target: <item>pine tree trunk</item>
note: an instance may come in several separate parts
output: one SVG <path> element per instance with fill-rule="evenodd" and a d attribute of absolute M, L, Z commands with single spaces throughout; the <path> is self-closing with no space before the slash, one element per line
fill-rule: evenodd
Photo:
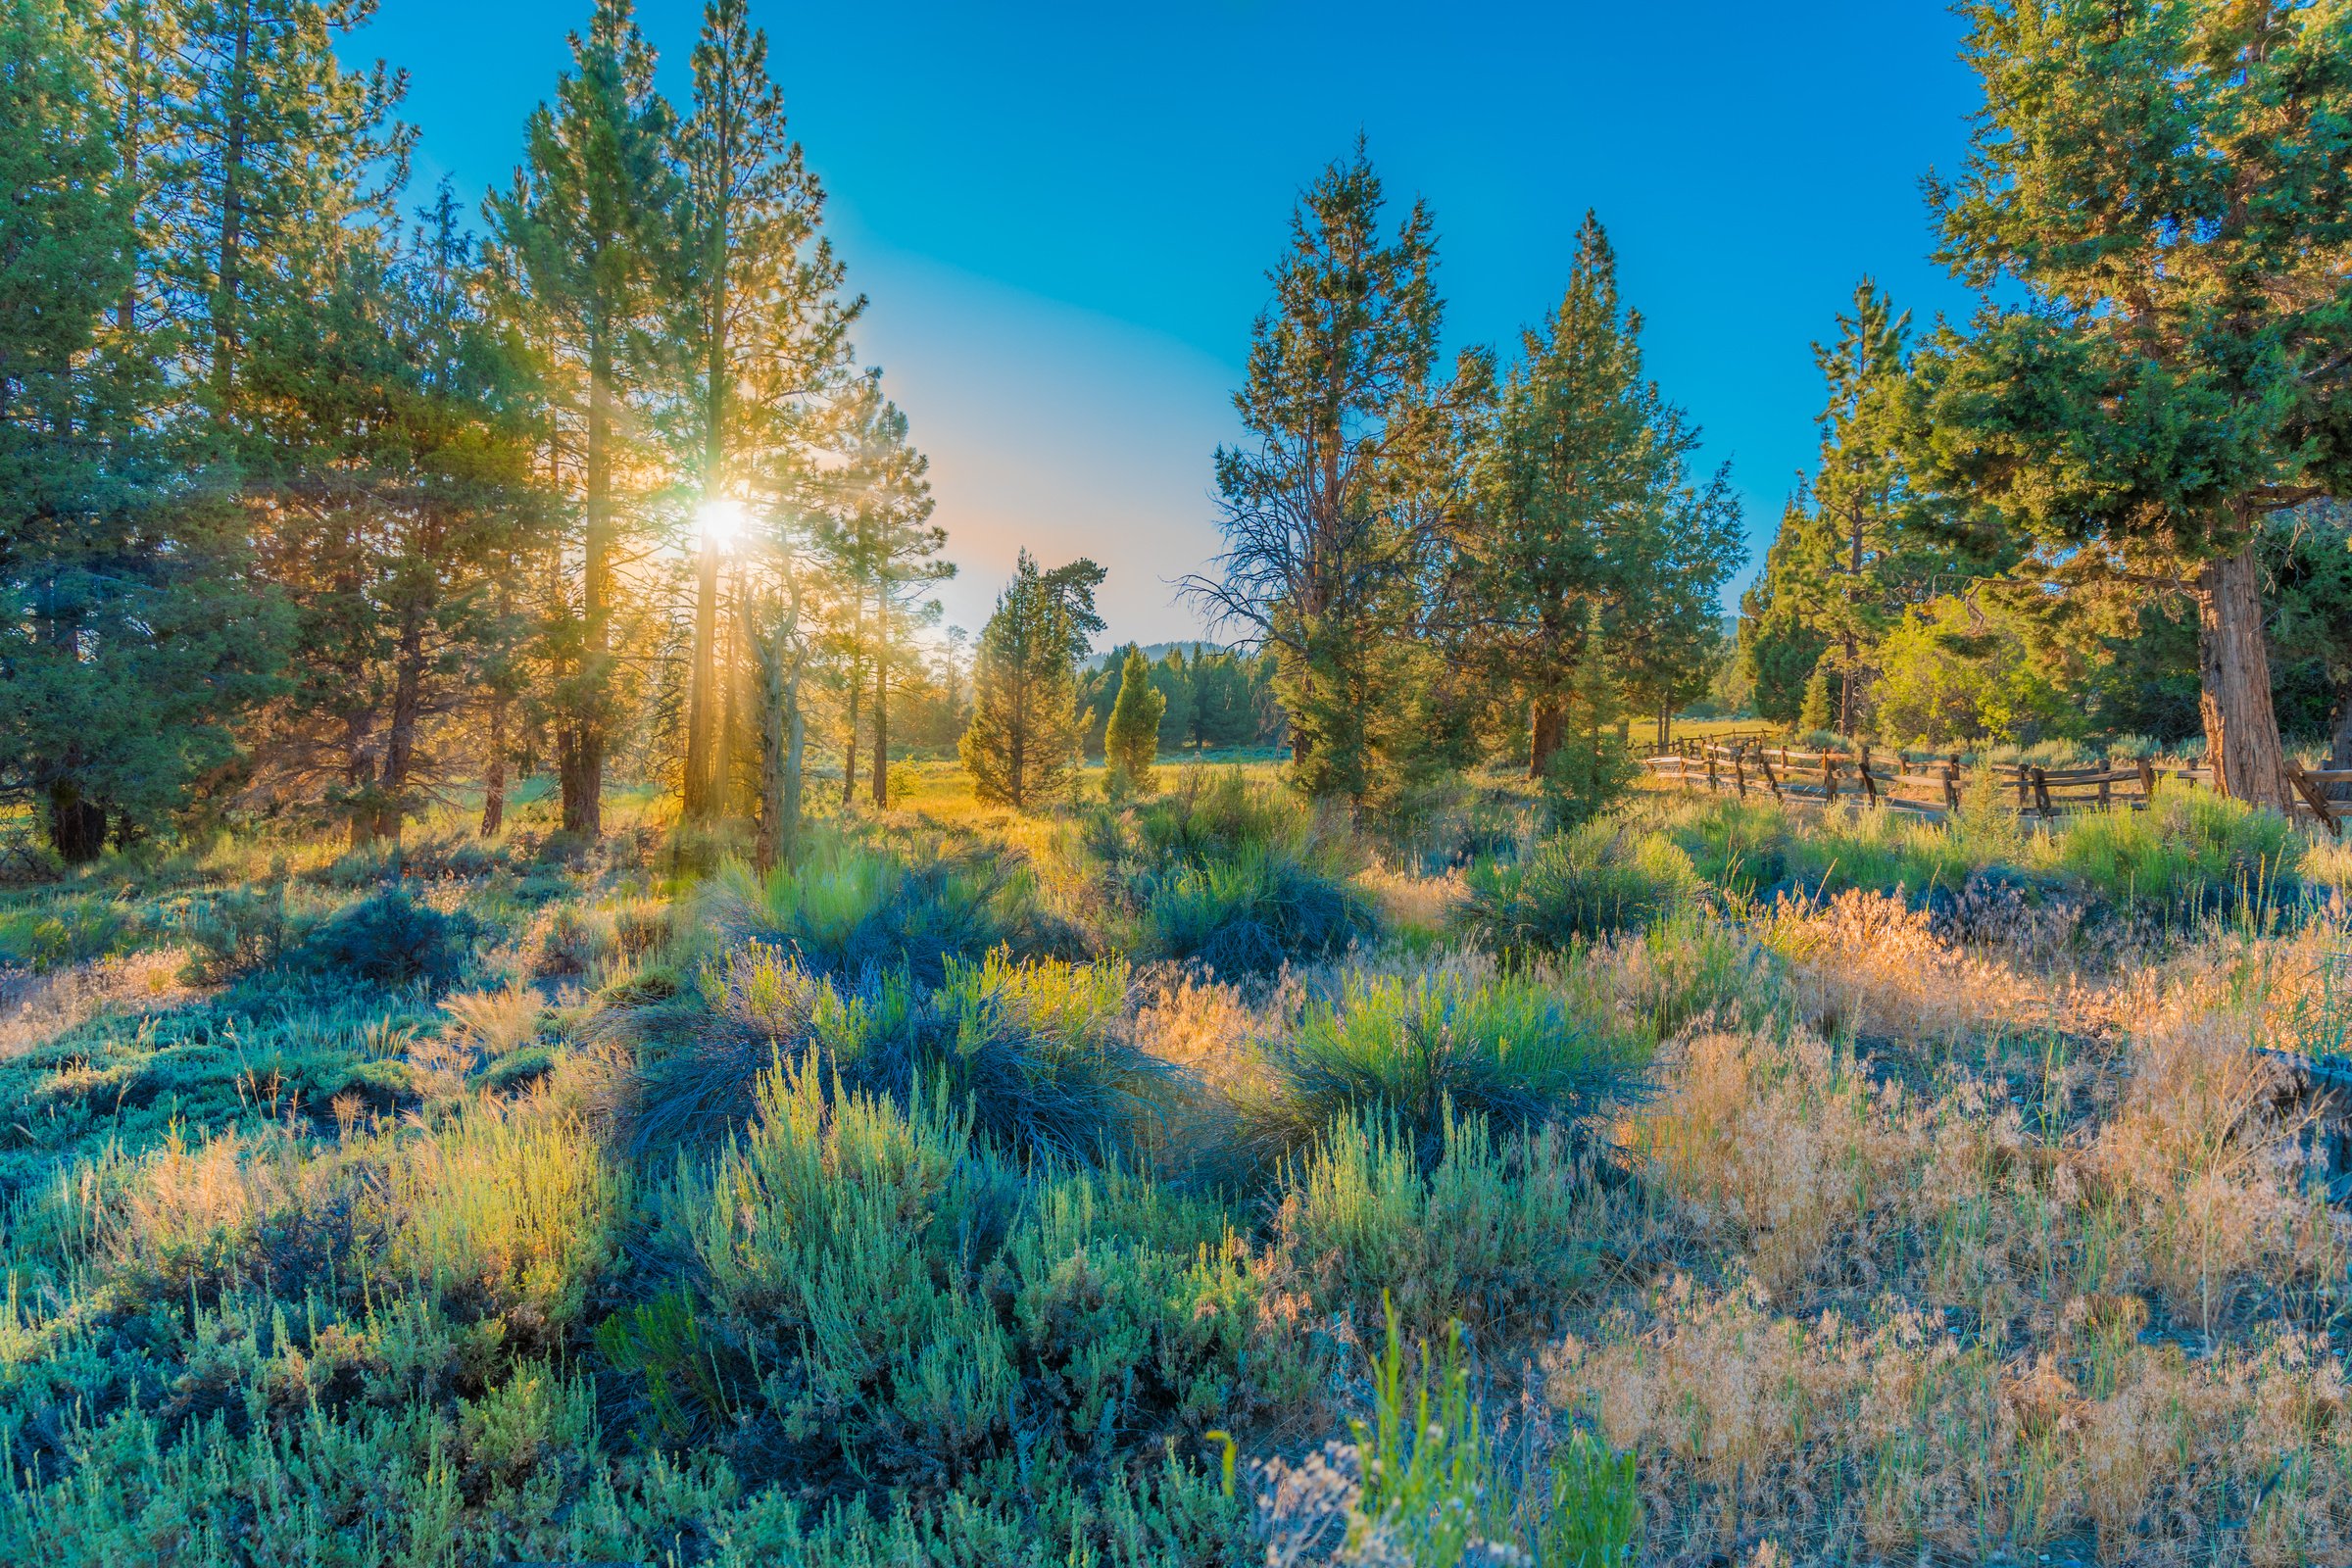
<path fill-rule="evenodd" d="M 375 830 L 378 836 L 398 841 L 402 836 L 405 814 L 405 795 L 414 767 L 416 731 L 421 710 L 424 656 L 421 604 L 404 604 L 395 652 L 395 684 L 381 784 L 383 795 Z"/>
<path fill-rule="evenodd" d="M 103 807 L 85 798 L 76 784 L 61 780 L 51 786 L 48 818 L 50 842 L 62 859 L 74 865 L 95 860 L 103 851 L 106 837 L 107 813 Z"/>
<path fill-rule="evenodd" d="M 484 781 L 484 797 L 479 832 L 482 838 L 494 838 L 502 829 L 508 765 L 506 734 L 509 699 L 503 691 L 493 695 L 489 710 Z"/>
<path fill-rule="evenodd" d="M 854 804 L 858 766 L 858 716 L 862 688 L 862 661 L 859 655 L 864 634 L 862 595 L 858 595 L 851 636 L 851 653 L 846 710 L 846 739 L 844 745 L 844 779 L 841 799 L 844 807 Z"/>
<path fill-rule="evenodd" d="M 887 708 L 889 653 L 888 600 L 883 598 L 878 605 L 874 693 L 874 708 L 871 798 L 878 810 L 888 806 L 888 711 Z"/>
<path fill-rule="evenodd" d="M 2217 790 L 2234 799 L 2288 810 L 2284 757 L 2274 709 L 2255 546 L 2250 542 L 2237 555 L 2204 563 L 2194 592 L 2199 623 L 2200 705 Z"/>
<path fill-rule="evenodd" d="M 1840 674 L 1840 691 L 1838 726 L 1839 734 L 1850 740 L 1855 733 L 1856 725 L 1858 640 L 1850 631 L 1842 637 L 1843 660 Z"/>
<path fill-rule="evenodd" d="M 762 870 L 772 869 L 786 857 L 789 832 L 786 810 L 786 785 L 789 716 L 781 634 L 756 639 L 760 693 L 759 709 L 760 803 L 755 848 L 756 861 Z"/>
<path fill-rule="evenodd" d="M 712 757 L 718 565 L 718 551 L 712 540 L 704 540 L 700 555 L 695 634 L 689 703 L 688 738 L 682 788 L 682 813 L 688 820 L 704 820 L 713 814 L 717 782 L 713 775 Z"/>
<path fill-rule="evenodd" d="M 733 809 L 739 797 L 736 785 L 736 758 L 741 755 L 744 724 L 742 713 L 743 662 L 741 607 L 746 601 L 742 567 L 738 566 L 733 574 L 734 584 L 732 595 L 739 612 L 725 616 L 725 644 L 718 657 L 717 688 L 721 710 L 711 766 L 711 804 L 713 814 L 723 816 Z"/>
<path fill-rule="evenodd" d="M 1544 777 L 1563 740 L 1564 722 L 1562 711 L 1555 700 L 1542 699 L 1535 704 L 1532 712 L 1529 757 L 1526 775 L 1532 780 Z"/>
<path fill-rule="evenodd" d="M 583 566 L 584 652 L 579 696 L 558 746 L 564 830 L 594 838 L 601 834 L 601 795 L 605 747 L 603 701 L 609 678 L 612 517 L 611 405 L 612 355 L 600 328 L 593 335 L 589 357 L 590 382 L 585 460 L 585 517 Z"/>

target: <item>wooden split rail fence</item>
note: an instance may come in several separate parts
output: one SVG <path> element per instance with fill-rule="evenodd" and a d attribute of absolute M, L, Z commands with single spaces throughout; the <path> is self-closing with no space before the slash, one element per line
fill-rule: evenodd
<path fill-rule="evenodd" d="M 1681 787 L 1820 805 L 1840 802 L 1903 810 L 1937 818 L 1957 809 L 1971 770 L 1957 757 L 1877 751 L 1865 745 L 1850 753 L 1800 750 L 1752 738 L 1725 737 L 1684 742 L 1644 760 L 1652 778 Z M 2211 767 L 2164 768 L 2144 760 L 2111 765 L 2103 760 L 2090 766 L 2056 769 L 2022 763 L 1994 764 L 2004 800 L 2022 818 L 2046 822 L 2083 810 L 2144 808 L 2167 782 L 2211 788 Z M 2332 800 L 2336 785 L 2352 785 L 2352 770 L 2308 770 L 2289 762 L 2289 779 L 2295 790 L 2297 813 L 2318 820 L 2335 837 L 2352 811 L 2352 800 Z"/>

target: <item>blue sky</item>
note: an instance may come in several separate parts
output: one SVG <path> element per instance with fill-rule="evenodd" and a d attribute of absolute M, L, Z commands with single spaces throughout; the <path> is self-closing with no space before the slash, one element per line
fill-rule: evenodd
<path fill-rule="evenodd" d="M 962 574 L 944 594 L 951 621 L 977 628 L 1021 545 L 1050 564 L 1085 553 L 1111 567 L 1102 598 L 1113 639 L 1197 635 L 1167 583 L 1215 551 L 1209 457 L 1234 430 L 1229 402 L 1297 191 L 1362 131 L 1396 206 L 1421 194 L 1436 214 L 1449 338 L 1507 346 L 1559 296 L 1583 212 L 1596 208 L 1619 252 L 1623 294 L 1643 313 L 1650 373 L 1704 427 L 1706 463 L 1731 460 L 1758 562 L 1796 471 L 1812 460 L 1819 382 L 1808 349 L 1868 272 L 1923 320 L 1968 309 L 1967 294 L 1936 269 L 1920 175 L 1960 161 L 1975 83 L 1954 56 L 1960 25 L 1937 1 L 1410 6 L 1235 0 L 1136 7 L 905 3 L 854 6 L 753 0 L 797 133 L 829 191 L 829 226 L 871 309 L 858 338 L 932 459 L 938 513 Z M 516 161 L 524 116 L 552 90 L 586 0 L 388 0 L 344 52 L 409 69 L 420 185 L 449 173 L 469 198 L 506 177 Z M 668 91 L 682 95 L 700 3 L 640 0 Z"/>

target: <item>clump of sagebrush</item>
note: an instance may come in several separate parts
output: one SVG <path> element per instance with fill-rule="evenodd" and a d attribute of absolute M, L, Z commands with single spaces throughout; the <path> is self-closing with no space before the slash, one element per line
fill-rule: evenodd
<path fill-rule="evenodd" d="M 2052 844 L 2055 866 L 2114 899 L 2194 913 L 2276 898 L 2294 891 L 2295 870 L 2304 849 L 2302 837 L 2286 817 L 2204 791 L 2177 788 L 2160 791 L 2148 810 L 2086 813 L 2070 822 Z"/>
<path fill-rule="evenodd" d="M 1123 811 L 1104 811 L 1090 824 L 1089 841 L 1115 902 L 1133 912 L 1139 928 L 1139 955 L 1234 975 L 1266 974 L 1295 959 L 1335 955 L 1375 928 L 1373 906 L 1353 880 L 1364 864 L 1363 852 L 1344 825 L 1276 789 L 1251 785 L 1236 770 L 1204 781 L 1189 772 L 1178 790 Z"/>
<path fill-rule="evenodd" d="M 1016 1166 L 1004 1160 L 948 1095 L 922 1088 L 906 1101 L 826 1082 L 816 1061 L 780 1062 L 761 1079 L 756 1120 L 707 1167 L 688 1163 L 659 1199 L 658 1247 L 693 1259 L 694 1297 L 602 1335 L 631 1365 L 663 1364 L 662 1397 L 679 1425 L 707 1424 L 770 1466 L 787 1463 L 811 1492 L 854 1494 L 879 1484 L 939 1504 L 967 1487 L 984 1519 L 988 1496 L 1105 1490 L 1150 1468 L 1192 1501 L 1167 1527 L 1199 1555 L 1164 1560 L 1238 1561 L 1240 1509 L 1168 1453 L 1198 1454 L 1202 1431 L 1231 1423 L 1300 1378 L 1281 1346 L 1256 1346 L 1261 1287 L 1222 1209 L 1124 1173 Z M 676 1365 L 689 1344 L 710 1355 L 708 1375 Z M 1029 1561 L 1022 1552 L 964 1559 Z M 696 1411 L 695 1400 L 715 1398 L 721 1411 Z"/>
<path fill-rule="evenodd" d="M 104 895 L 80 895 L 0 912 L 0 964 L 14 964 L 41 972 L 109 956 L 136 943 L 139 923 L 133 910 Z"/>
<path fill-rule="evenodd" d="M 1703 888 L 1688 855 L 1663 836 L 1596 823 L 1545 840 L 1517 862 L 1483 861 L 1467 874 L 1468 894 L 1457 916 L 1463 931 L 1479 947 L 1507 956 L 1562 952 L 1575 943 L 1617 932 L 1642 929 L 1699 896 Z"/>
<path fill-rule="evenodd" d="M 1498 1131 L 1475 1113 L 1448 1114 L 1443 1120 L 1434 1161 L 1414 1134 L 1385 1113 L 1370 1109 L 1337 1117 L 1310 1146 L 1285 1164 L 1274 1206 L 1274 1248 L 1266 1263 L 1280 1281 L 1317 1308 L 1362 1321 L 1385 1298 L 1415 1327 L 1438 1328 L 1457 1318 L 1495 1331 L 1530 1312 L 1548 1314 L 1567 1302 L 1591 1273 L 1598 1231 L 1592 1155 L 1556 1129 Z"/>
<path fill-rule="evenodd" d="M 703 922 L 731 942 L 760 942 L 787 951 L 810 971 L 853 978 L 869 969 L 906 970 L 934 985 L 942 981 L 950 958 L 973 958 L 1003 944 L 1030 948 L 1058 946 L 1035 906 L 1029 874 L 993 856 L 932 857 L 917 860 L 840 840 L 816 845 L 799 863 L 761 873 L 734 860 L 702 887 L 697 910 Z"/>
<path fill-rule="evenodd" d="M 1262 1152 L 1301 1148 L 1339 1118 L 1370 1113 L 1392 1119 L 1427 1164 L 1441 1157 L 1449 1122 L 1458 1113 L 1475 1113 L 1509 1129 L 1581 1124 L 1621 1102 L 1637 1089 L 1649 1043 L 1602 1010 L 1572 1009 L 1555 986 L 1523 972 L 1474 976 L 1442 971 L 1409 978 L 1350 973 L 1337 998 L 1308 1001 L 1286 1032 L 1263 1047 L 1266 1075 L 1239 1112 L 1248 1137 Z"/>
<path fill-rule="evenodd" d="M 234 888 L 191 902 L 176 921 L 176 932 L 189 954 L 184 973 L 188 980 L 203 983 L 219 982 L 277 964 L 298 937 L 298 925 L 288 910 L 286 886 L 283 878 L 274 878 L 261 887 Z"/>
<path fill-rule="evenodd" d="M 1123 1014 L 1129 974 L 1124 961 L 1015 960 L 997 951 L 976 961 L 948 958 L 940 984 L 928 986 L 908 971 L 868 969 L 848 979 L 816 973 L 778 948 L 754 942 L 706 963 L 698 982 L 705 1017 L 683 1044 L 657 1056 L 647 1069 L 636 1129 L 640 1141 L 666 1141 L 718 1132 L 751 1119 L 761 1077 L 777 1063 L 807 1063 L 821 1081 L 909 1104 L 919 1093 L 943 1093 L 968 1108 L 979 1134 L 1004 1150 L 1086 1160 L 1131 1149 L 1147 1130 L 1170 1067 L 1133 1048 L 1115 1026 Z"/>

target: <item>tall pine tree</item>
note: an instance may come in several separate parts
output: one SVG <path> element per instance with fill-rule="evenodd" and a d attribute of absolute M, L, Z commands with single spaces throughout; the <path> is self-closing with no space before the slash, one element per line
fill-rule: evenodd
<path fill-rule="evenodd" d="M 551 631 L 553 726 L 564 828 L 591 835 L 601 831 L 601 792 L 618 703 L 614 648 L 615 577 L 629 500 L 619 489 L 638 421 L 632 404 L 662 373 L 654 330 L 676 292 L 678 178 L 668 158 L 673 113 L 655 88 L 655 53 L 637 26 L 629 0 L 595 0 L 588 30 L 571 38 L 572 68 L 559 82 L 555 102 L 533 111 L 526 131 L 526 159 L 512 187 L 488 205 L 495 244 L 511 253 L 498 270 L 521 290 L 512 307 L 532 340 L 557 420 L 552 434 L 560 469 L 577 501 L 578 587 L 564 591 Z"/>

